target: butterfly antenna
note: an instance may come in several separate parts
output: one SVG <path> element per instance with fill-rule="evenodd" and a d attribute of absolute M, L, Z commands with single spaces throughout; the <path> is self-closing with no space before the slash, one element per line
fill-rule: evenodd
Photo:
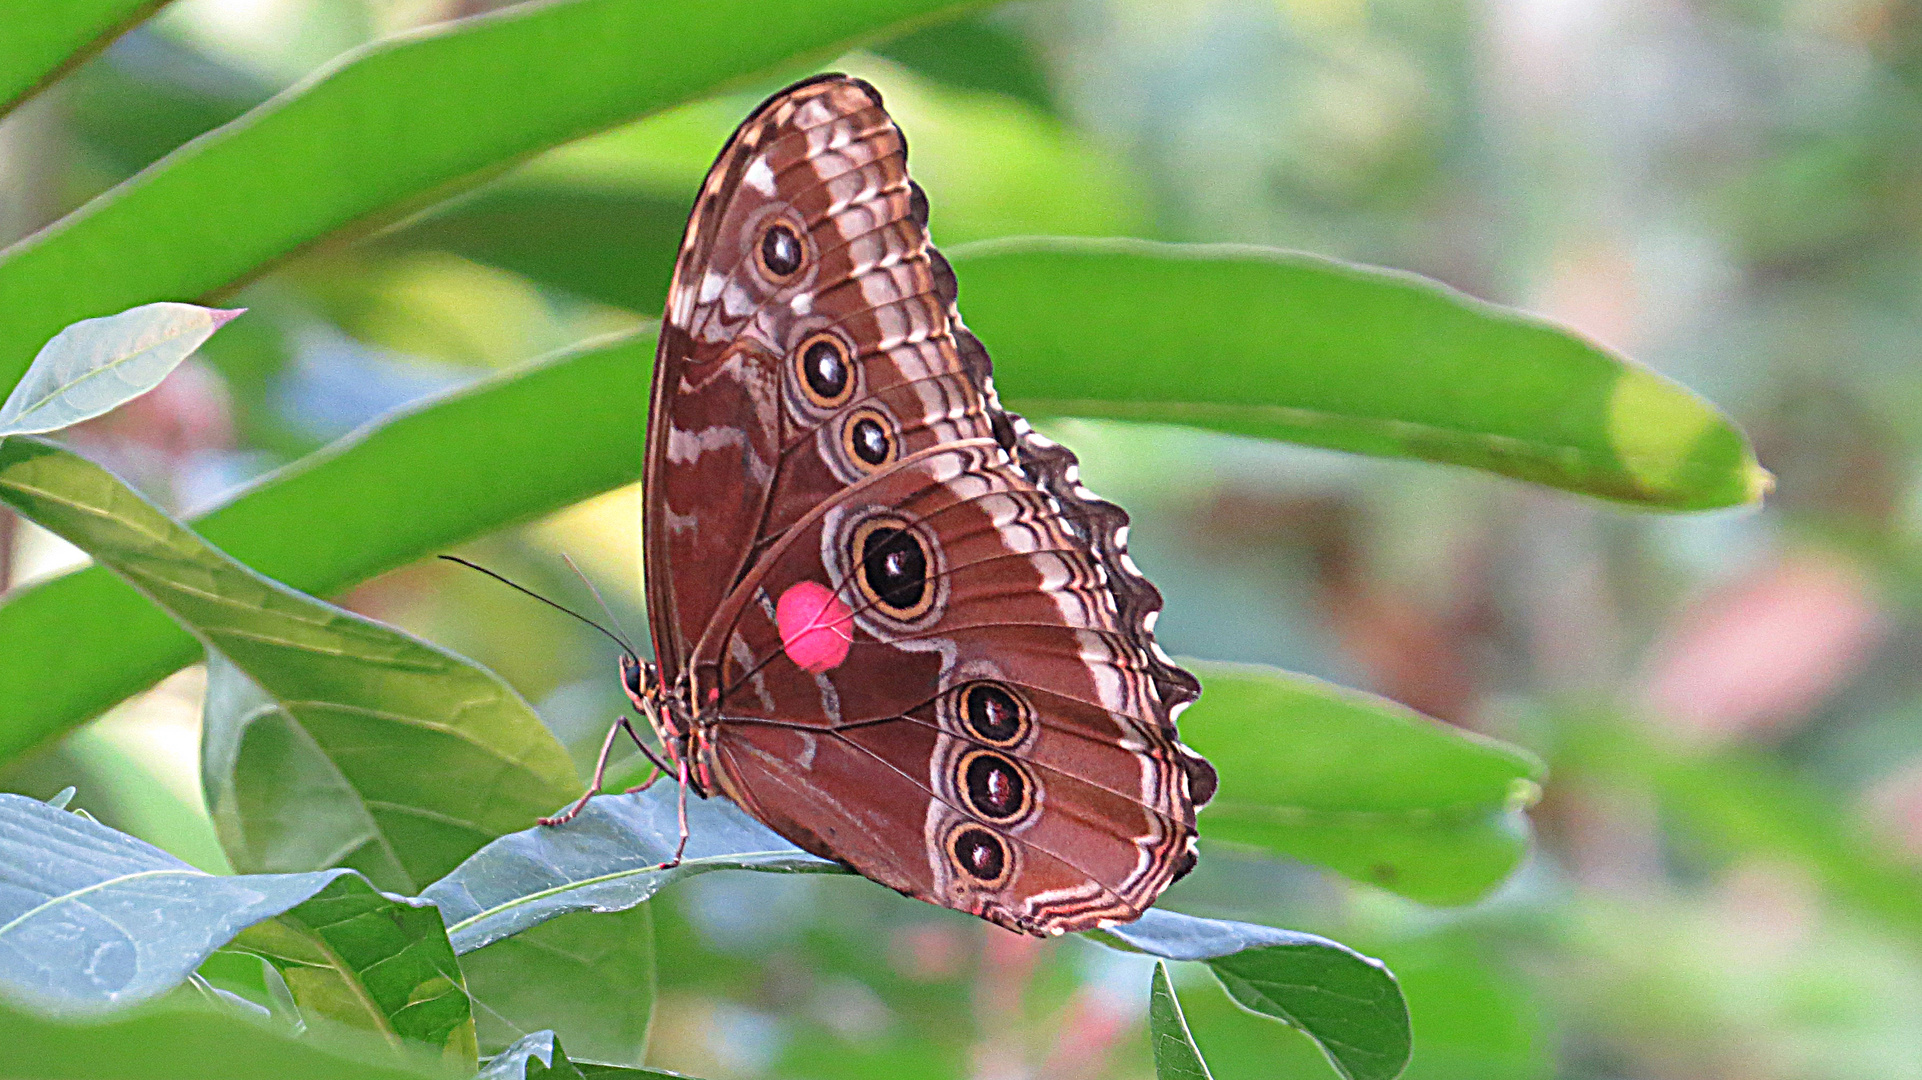
<path fill-rule="evenodd" d="M 610 622 L 623 638 L 631 641 L 631 636 L 627 632 L 592 580 L 582 571 L 571 557 L 564 553 L 560 556 L 591 593 Z M 629 645 L 628 652 L 633 655 L 634 650 Z"/>
<path fill-rule="evenodd" d="M 453 562 L 479 572 L 543 603 L 593 628 L 616 644 L 631 658 L 638 659 L 632 647 L 620 637 L 594 621 L 493 571 L 457 556 L 442 554 L 438 558 Z"/>

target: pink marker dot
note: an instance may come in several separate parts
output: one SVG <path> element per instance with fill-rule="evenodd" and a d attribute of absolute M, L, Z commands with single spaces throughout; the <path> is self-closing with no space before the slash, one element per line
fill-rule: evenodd
<path fill-rule="evenodd" d="M 831 669 L 844 662 L 852 643 L 850 607 L 825 586 L 811 581 L 805 581 L 788 588 L 776 603 L 776 620 L 785 654 L 801 668 L 817 674 Z"/>

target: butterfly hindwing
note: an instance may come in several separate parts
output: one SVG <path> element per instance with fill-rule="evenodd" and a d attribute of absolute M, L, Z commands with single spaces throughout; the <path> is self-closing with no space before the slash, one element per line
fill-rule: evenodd
<path fill-rule="evenodd" d="M 1155 649 L 1150 630 L 1161 599 L 1125 556 L 1126 515 L 1080 488 L 1073 455 L 1037 435 L 995 400 L 986 352 L 959 322 L 954 274 L 926 239 L 927 201 L 907 177 L 905 143 L 868 84 L 839 76 L 807 81 L 771 99 L 743 125 L 715 165 L 690 221 L 663 328 L 648 449 L 647 569 L 650 615 L 664 679 L 688 693 L 709 784 L 797 843 L 904 892 L 1035 934 L 1132 920 L 1193 861 L 1194 810 L 1213 793 L 1213 770 L 1177 742 L 1173 719 L 1199 686 Z"/>

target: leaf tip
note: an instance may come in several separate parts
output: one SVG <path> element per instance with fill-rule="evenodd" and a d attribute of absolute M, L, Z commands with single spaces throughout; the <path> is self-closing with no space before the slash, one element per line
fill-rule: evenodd
<path fill-rule="evenodd" d="M 1776 479 L 1774 475 L 1751 457 L 1746 464 L 1744 474 L 1745 504 L 1759 504 L 1776 489 Z"/>
<path fill-rule="evenodd" d="M 208 309 L 210 319 L 212 323 L 212 329 L 217 330 L 249 310 L 245 307 L 233 309 Z"/>

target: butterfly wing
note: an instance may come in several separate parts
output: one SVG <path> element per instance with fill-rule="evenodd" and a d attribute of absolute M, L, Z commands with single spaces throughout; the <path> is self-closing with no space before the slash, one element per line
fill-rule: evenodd
<path fill-rule="evenodd" d="M 906 177 L 905 144 L 866 83 L 834 76 L 793 87 L 756 111 L 718 161 L 690 224 L 664 327 L 649 448 L 649 597 L 658 651 L 670 679 L 686 674 L 702 717 L 701 777 L 793 841 L 904 892 L 1037 934 L 1131 920 L 1193 862 L 1194 810 L 1213 793 L 1213 770 L 1177 742 L 1173 719 L 1199 686 L 1152 645 L 1160 597 L 1125 556 L 1126 515 L 1078 485 L 1073 455 L 1035 434 L 994 399 L 987 353 L 959 322 L 954 275 L 926 239 L 926 202 Z M 790 261 L 783 228 L 800 243 Z"/>

